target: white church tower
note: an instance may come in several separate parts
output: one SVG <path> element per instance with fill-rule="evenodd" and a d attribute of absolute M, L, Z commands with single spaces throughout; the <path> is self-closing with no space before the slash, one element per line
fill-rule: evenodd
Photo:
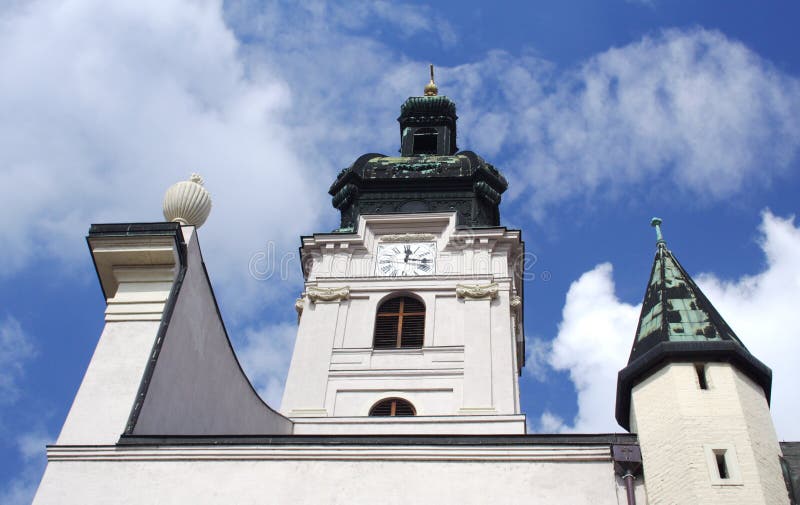
<path fill-rule="evenodd" d="M 638 435 L 643 460 L 648 503 L 653 505 L 678 503 L 759 505 L 788 504 L 787 488 L 781 471 L 781 451 L 769 410 L 772 371 L 749 352 L 668 249 L 660 231 L 661 219 L 653 218 L 657 233 L 657 249 L 628 366 L 619 373 L 616 416 L 621 426 Z"/>
<path fill-rule="evenodd" d="M 522 266 L 525 248 L 519 232 L 499 226 L 499 201 L 508 184 L 498 170 L 471 151 L 456 152 L 456 105 L 447 97 L 438 95 L 431 67 L 431 81 L 425 88 L 425 96 L 409 98 L 400 108 L 401 157 L 365 154 L 340 173 L 330 190 L 334 206 L 341 211 L 341 227 L 333 232 L 303 238 L 301 250 L 305 288 L 296 305 L 299 316 L 298 333 L 280 412 L 295 422 L 295 433 L 316 434 L 419 433 L 524 434 L 526 422 L 519 405 L 518 376 L 524 361 L 524 339 L 522 331 Z"/>

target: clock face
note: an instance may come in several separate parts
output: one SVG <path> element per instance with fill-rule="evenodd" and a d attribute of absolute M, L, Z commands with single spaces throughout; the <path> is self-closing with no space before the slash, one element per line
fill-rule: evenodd
<path fill-rule="evenodd" d="M 395 244 L 382 244 L 378 247 L 376 267 L 378 275 L 398 277 L 403 276 L 433 275 L 435 271 L 435 243 L 397 243 Z"/>

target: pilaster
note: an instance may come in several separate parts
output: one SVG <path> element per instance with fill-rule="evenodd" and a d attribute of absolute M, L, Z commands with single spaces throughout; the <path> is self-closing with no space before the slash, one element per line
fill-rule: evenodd
<path fill-rule="evenodd" d="M 483 285 L 475 285 L 459 284 L 456 289 L 457 296 L 462 299 L 465 305 L 464 312 L 464 373 L 462 405 L 459 412 L 463 414 L 472 414 L 491 413 L 495 412 L 492 391 L 492 373 L 491 304 L 498 294 L 498 285 L 494 283 Z"/>
<path fill-rule="evenodd" d="M 325 400 L 331 357 L 339 314 L 340 303 L 349 299 L 350 287 L 322 288 L 308 285 L 304 298 L 303 315 L 300 319 L 297 337 L 290 367 L 287 378 L 281 409 L 282 414 L 292 417 L 312 416 L 316 417 L 329 415 L 325 405 Z"/>

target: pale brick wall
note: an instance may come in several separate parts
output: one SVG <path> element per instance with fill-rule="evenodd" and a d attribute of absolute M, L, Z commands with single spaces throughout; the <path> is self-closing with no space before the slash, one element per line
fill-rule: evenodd
<path fill-rule="evenodd" d="M 650 504 L 740 504 L 745 505 L 768 504 L 789 504 L 778 463 L 780 451 L 768 407 L 762 389 L 728 363 L 710 363 L 707 367 L 708 389 L 704 390 L 699 387 L 694 365 L 690 363 L 668 364 L 636 386 L 632 391 L 631 429 L 638 433 L 644 460 L 645 483 Z M 727 448 L 734 451 L 737 462 L 731 469 L 731 478 L 721 485 L 716 478 L 716 468 L 707 451 L 712 448 Z"/>

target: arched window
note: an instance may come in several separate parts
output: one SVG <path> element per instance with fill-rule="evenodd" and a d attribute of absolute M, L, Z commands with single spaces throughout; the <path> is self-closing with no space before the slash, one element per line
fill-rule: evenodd
<path fill-rule="evenodd" d="M 401 398 L 389 398 L 380 401 L 371 408 L 369 412 L 369 416 L 412 416 L 416 415 L 416 411 L 411 403 Z"/>
<path fill-rule="evenodd" d="M 422 348 L 424 337 L 425 308 L 423 303 L 417 299 L 406 296 L 401 296 L 387 300 L 379 306 L 376 317 L 374 337 L 374 349 Z"/>

